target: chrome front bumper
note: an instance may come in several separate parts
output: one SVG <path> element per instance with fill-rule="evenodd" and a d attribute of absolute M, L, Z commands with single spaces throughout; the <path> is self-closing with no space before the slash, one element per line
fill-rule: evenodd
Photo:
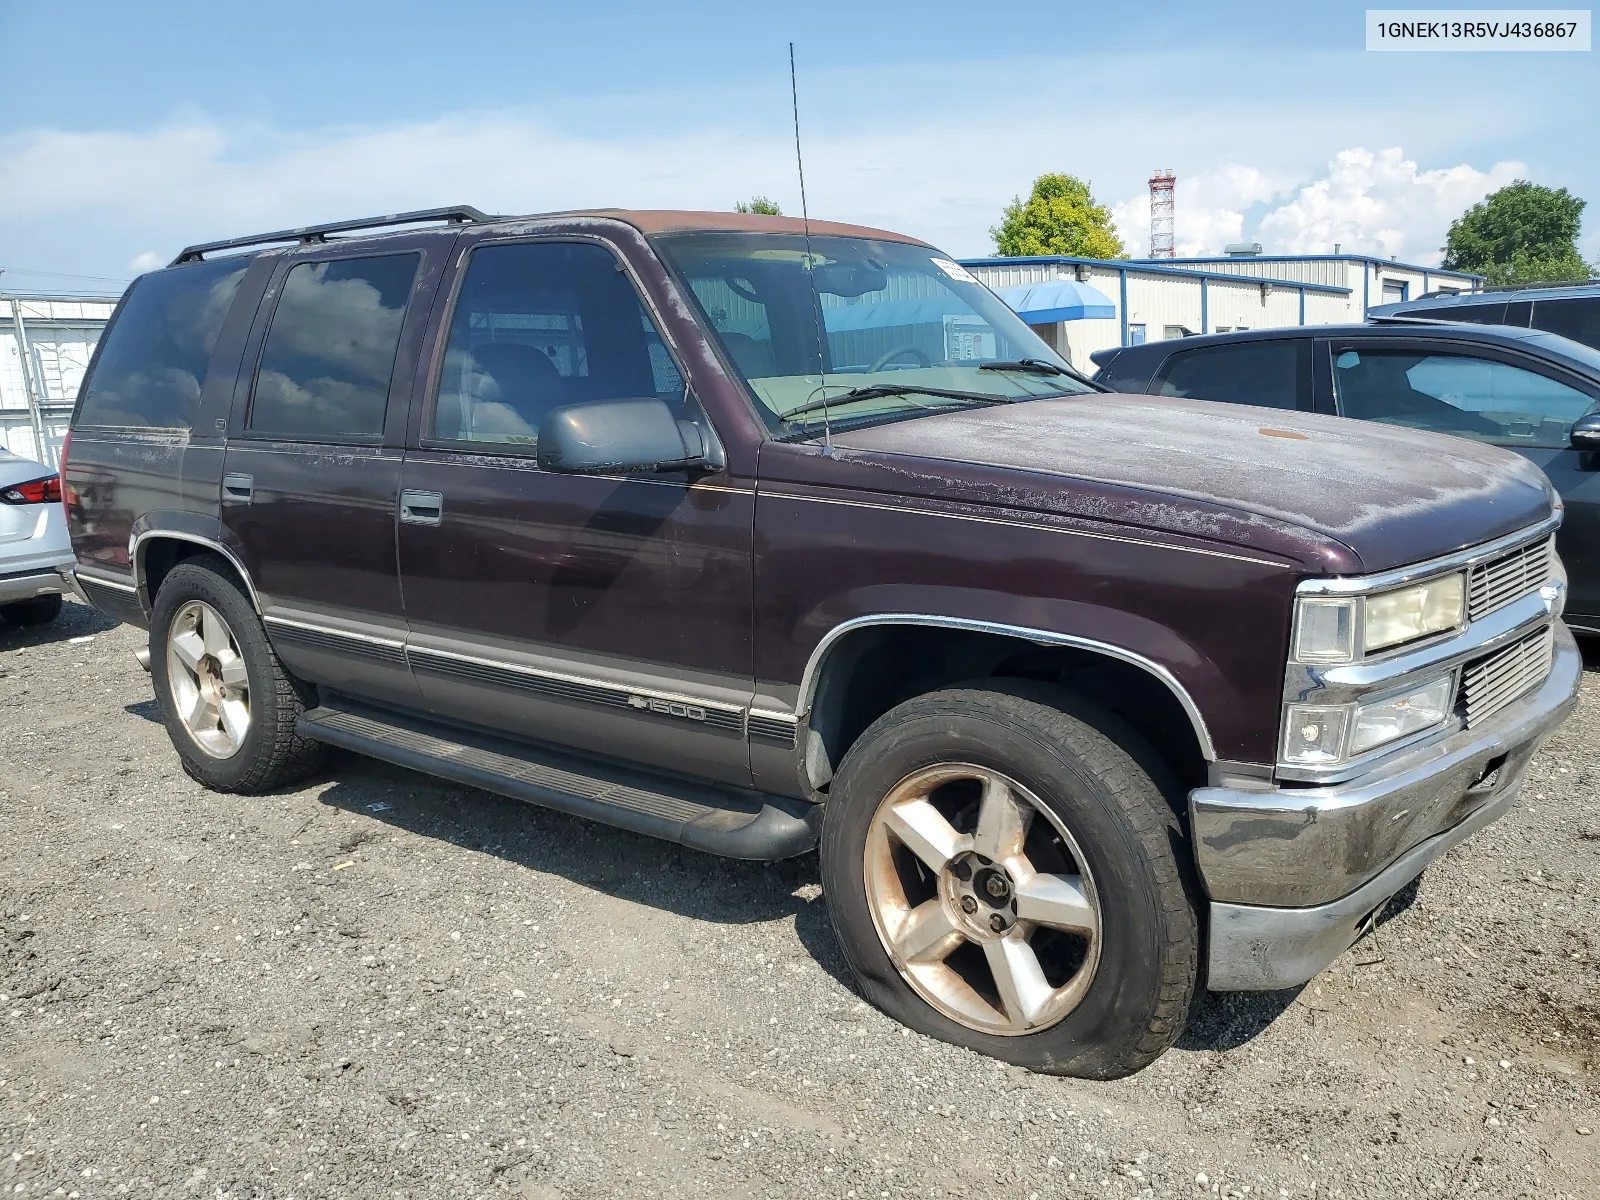
<path fill-rule="evenodd" d="M 1350 946 L 1365 919 L 1439 856 L 1507 811 L 1514 801 L 1527 766 L 1541 741 L 1574 707 L 1584 668 L 1570 631 L 1556 621 L 1554 662 L 1543 684 L 1478 727 L 1458 732 L 1388 762 L 1375 772 L 1333 786 L 1252 790 L 1217 787 L 1197 788 L 1189 797 L 1196 861 L 1211 900 L 1208 986 L 1213 990 L 1269 990 L 1303 984 Z"/>

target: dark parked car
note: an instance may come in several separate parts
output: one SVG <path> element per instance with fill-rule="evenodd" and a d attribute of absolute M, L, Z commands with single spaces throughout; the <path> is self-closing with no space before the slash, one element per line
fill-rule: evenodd
<path fill-rule="evenodd" d="M 1484 292 L 1452 295 L 1430 294 L 1413 301 L 1371 308 L 1368 315 L 1375 320 L 1402 318 L 1413 320 L 1450 321 L 1532 328 L 1555 334 L 1600 349 L 1600 281 L 1587 283 L 1538 287 L 1496 288 Z"/>
<path fill-rule="evenodd" d="M 1110 397 L 1076 376 L 994 295 L 934 248 L 889 232 L 778 217 L 608 211 L 507 219 L 464 209 L 304 230 L 194 248 L 132 285 L 100 343 L 75 411 L 65 476 L 80 587 L 107 614 L 146 627 L 158 706 L 186 771 L 214 789 L 256 793 L 308 772 L 330 744 L 719 854 L 771 860 L 820 848 L 821 878 L 840 943 L 867 997 L 912 1028 L 1041 1071 L 1108 1077 L 1138 1070 L 1179 1037 L 1195 989 L 1283 989 L 1318 973 L 1425 864 L 1508 809 L 1536 746 L 1573 705 L 1581 664 L 1564 624 L 1553 492 L 1519 456 L 1420 432 L 1166 398 Z"/>
<path fill-rule="evenodd" d="M 1310 326 L 1173 340 L 1095 353 L 1097 382 L 1123 392 L 1145 392 L 1331 414 L 1445 433 L 1511 449 L 1539 466 L 1554 484 L 1566 508 L 1556 545 L 1571 579 L 1566 622 L 1581 632 L 1600 634 L 1600 415 L 1600 351 L 1548 333 L 1503 326 L 1405 324 Z"/>

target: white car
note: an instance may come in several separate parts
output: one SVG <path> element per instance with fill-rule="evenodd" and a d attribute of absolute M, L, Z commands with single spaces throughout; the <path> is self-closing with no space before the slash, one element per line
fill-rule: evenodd
<path fill-rule="evenodd" d="M 73 590 L 72 575 L 74 557 L 67 530 L 59 476 L 43 464 L 0 450 L 0 618 L 11 625 L 39 625 L 53 620 L 60 611 L 63 593 Z"/>

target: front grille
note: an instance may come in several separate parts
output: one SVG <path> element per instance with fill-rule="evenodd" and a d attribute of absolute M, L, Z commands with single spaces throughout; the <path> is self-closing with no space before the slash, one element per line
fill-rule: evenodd
<path fill-rule="evenodd" d="M 1518 599 L 1535 591 L 1549 580 L 1554 563 L 1554 536 L 1519 548 L 1490 562 L 1480 564 L 1472 569 L 1469 580 L 1468 615 L 1470 620 L 1477 620 Z"/>
<path fill-rule="evenodd" d="M 1553 627 L 1548 627 L 1488 657 L 1466 665 L 1463 671 L 1461 693 L 1467 727 L 1471 728 L 1505 707 L 1541 683 L 1548 675 L 1552 666 L 1554 633 Z"/>

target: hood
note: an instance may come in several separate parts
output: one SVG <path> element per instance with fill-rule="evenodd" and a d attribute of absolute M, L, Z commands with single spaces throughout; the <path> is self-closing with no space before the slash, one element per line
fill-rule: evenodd
<path fill-rule="evenodd" d="M 847 453 L 884 454 L 970 464 L 1032 476 L 1029 486 L 1009 488 L 1016 506 L 1074 512 L 1074 482 L 1159 494 L 1173 503 L 1141 503 L 1133 522 L 1192 535 L 1196 509 L 1231 511 L 1251 523 L 1297 529 L 1347 546 L 1367 572 L 1424 560 L 1516 531 L 1544 519 L 1552 510 L 1554 494 L 1539 469 L 1516 454 L 1469 440 L 1349 419 L 1168 397 L 1098 393 L 927 416 L 834 436 L 834 445 Z"/>

